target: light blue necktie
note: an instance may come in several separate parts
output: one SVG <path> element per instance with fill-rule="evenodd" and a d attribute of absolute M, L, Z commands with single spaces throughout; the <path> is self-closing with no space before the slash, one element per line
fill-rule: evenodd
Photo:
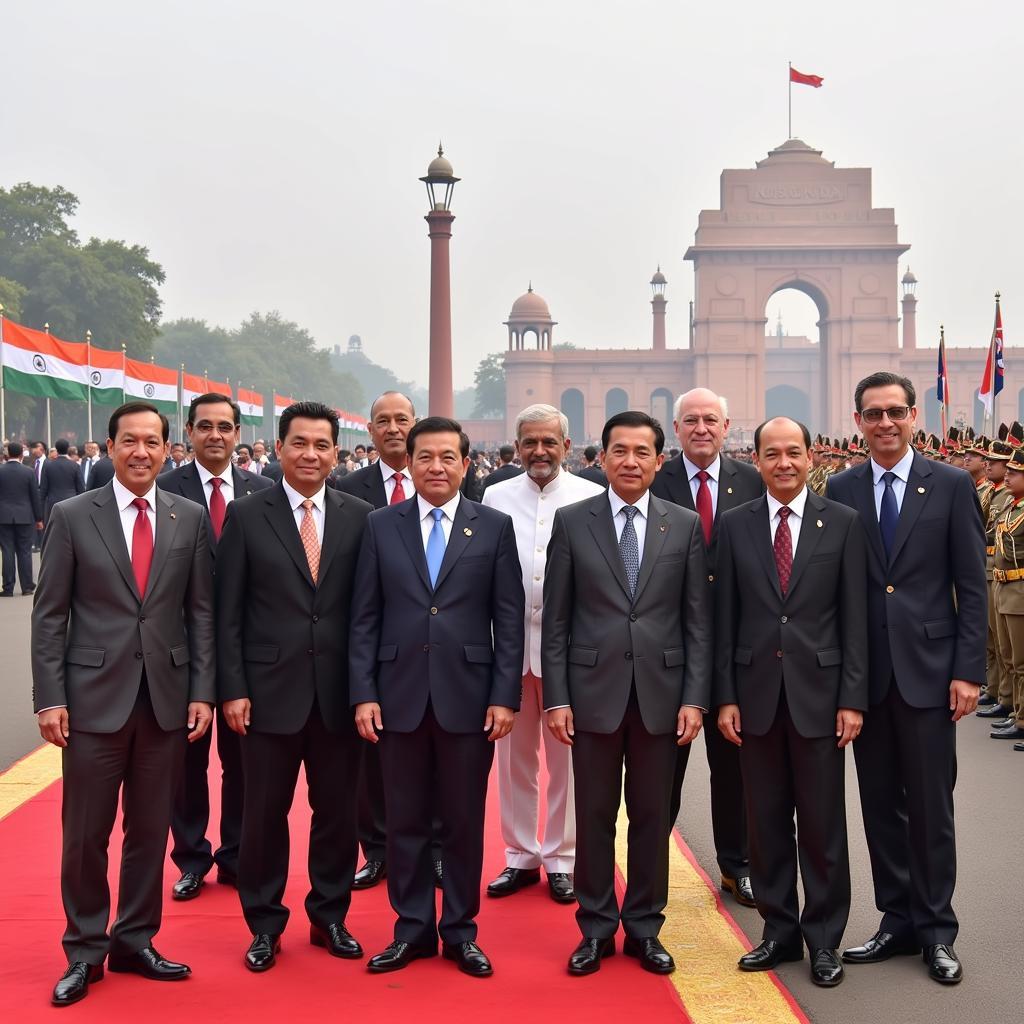
<path fill-rule="evenodd" d="M 435 586 L 444 557 L 446 542 L 442 526 L 443 510 L 439 508 L 434 508 L 431 513 L 434 521 L 426 546 L 426 558 L 431 587 Z"/>

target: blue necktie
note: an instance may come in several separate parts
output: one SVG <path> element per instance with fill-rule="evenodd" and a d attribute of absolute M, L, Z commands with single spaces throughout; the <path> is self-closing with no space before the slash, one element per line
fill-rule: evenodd
<path fill-rule="evenodd" d="M 879 525 L 883 544 L 888 560 L 891 556 L 895 540 L 899 517 L 899 512 L 895 494 L 892 486 L 896 475 L 892 471 L 887 471 L 881 475 L 885 485 L 881 501 L 879 519 Z"/>
<path fill-rule="evenodd" d="M 426 558 L 431 587 L 435 586 L 443 560 L 446 546 L 445 535 L 442 527 L 443 509 L 435 508 L 431 511 L 434 521 L 426 546 Z"/>
<path fill-rule="evenodd" d="M 619 539 L 619 548 L 624 565 L 631 595 L 635 594 L 639 574 L 640 564 L 638 540 L 633 521 L 639 510 L 636 506 L 625 505 L 622 510 L 626 517 L 626 521 Z"/>

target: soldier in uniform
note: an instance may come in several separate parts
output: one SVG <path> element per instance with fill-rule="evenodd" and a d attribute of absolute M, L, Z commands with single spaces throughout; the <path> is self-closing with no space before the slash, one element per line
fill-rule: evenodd
<path fill-rule="evenodd" d="M 823 496 L 827 474 L 825 464 L 825 444 L 820 433 L 815 439 L 811 449 L 812 461 L 812 467 L 808 474 L 807 485 L 812 491 L 820 496 Z"/>
<path fill-rule="evenodd" d="M 983 520 L 987 522 L 988 513 L 991 500 L 992 484 L 987 480 L 985 456 L 987 451 L 988 439 L 983 435 L 976 439 L 972 439 L 965 450 L 964 468 L 973 477 L 978 493 L 979 501 L 981 505 Z"/>

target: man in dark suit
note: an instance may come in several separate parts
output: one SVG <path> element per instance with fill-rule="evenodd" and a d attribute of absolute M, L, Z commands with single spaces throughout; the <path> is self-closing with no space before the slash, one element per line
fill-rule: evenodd
<path fill-rule="evenodd" d="M 878 931 L 863 945 L 843 952 L 847 963 L 873 963 L 922 950 L 932 979 L 954 985 L 964 973 L 953 947 L 959 925 L 951 903 L 957 877 L 953 796 L 956 773 L 955 722 L 974 711 L 986 673 L 987 600 L 984 535 L 977 492 L 969 474 L 916 454 L 909 444 L 916 422 L 916 393 L 909 379 L 881 371 L 861 380 L 855 391 L 855 420 L 871 451 L 870 461 L 829 478 L 825 496 L 858 510 L 868 536 L 868 624 L 871 690 L 868 718 L 854 749 L 877 906 L 883 917 Z"/>
<path fill-rule="evenodd" d="M 100 459 L 100 447 L 97 441 L 93 440 L 87 440 L 84 445 L 84 455 L 79 463 L 79 470 L 82 476 L 83 490 L 89 490 L 91 483 L 91 475 L 93 469 Z"/>
<path fill-rule="evenodd" d="M 522 474 L 523 468 L 512 463 L 515 456 L 515 448 L 511 445 L 502 445 L 499 449 L 500 465 L 483 479 L 481 495 L 489 486 Z"/>
<path fill-rule="evenodd" d="M 83 492 L 84 488 L 79 468 L 68 456 L 69 443 L 66 438 L 59 438 L 55 444 L 57 455 L 56 459 L 48 459 L 43 462 L 40 477 L 40 493 L 44 507 L 44 522 L 48 522 L 51 510 L 56 503 Z"/>
<path fill-rule="evenodd" d="M 239 735 L 228 728 L 222 712 L 218 712 L 216 730 L 217 748 L 222 774 L 220 810 L 220 845 L 215 853 L 206 837 L 210 811 L 208 770 L 213 728 L 186 749 L 183 775 L 177 791 L 171 830 L 173 842 L 171 858 L 181 873 L 171 892 L 175 900 L 188 900 L 200 895 L 206 875 L 216 863 L 218 883 L 236 885 L 243 802 L 243 778 Z M 227 394 L 209 393 L 193 398 L 188 411 L 186 428 L 196 459 L 171 473 L 162 473 L 157 480 L 160 490 L 192 500 L 207 510 L 208 543 L 214 558 L 230 502 L 274 484 L 232 465 L 231 456 L 240 433 L 240 408 Z"/>
<path fill-rule="evenodd" d="M 714 601 L 719 517 L 723 512 L 749 502 L 764 493 L 764 484 L 755 467 L 724 455 L 722 449 L 730 427 L 726 399 L 703 387 L 682 394 L 675 403 L 673 426 L 682 448 L 678 457 L 666 461 L 650 488 L 658 496 L 699 513 L 708 557 L 709 600 Z M 754 894 L 750 880 L 749 853 L 743 782 L 738 749 L 726 741 L 717 727 L 717 715 L 713 712 L 705 724 L 704 741 L 710 772 L 712 825 L 722 890 L 731 893 L 740 905 L 754 906 Z M 687 744 L 678 750 L 671 816 L 673 824 L 680 810 L 681 792 L 691 748 Z"/>
<path fill-rule="evenodd" d="M 548 726 L 562 742 L 572 745 L 577 828 L 575 888 L 579 906 L 576 916 L 583 938 L 569 959 L 568 972 L 582 976 L 599 970 L 602 958 L 612 955 L 620 919 L 626 934 L 624 951 L 652 973 L 673 972 L 674 961 L 658 939 L 668 895 L 669 809 L 677 745 L 693 741 L 711 704 L 712 636 L 705 549 L 698 515 L 652 495 L 649 488 L 663 459 L 664 432 L 659 424 L 645 413 L 629 411 L 610 417 L 603 429 L 603 460 L 610 490 L 557 511 L 548 548 L 542 626 L 542 679 Z M 624 763 L 626 768 L 625 801 L 629 819 L 627 885 L 621 911 L 616 899 L 614 837 Z"/>
<path fill-rule="evenodd" d="M 63 780 L 61 893 L 68 922 L 63 944 L 70 966 L 54 990 L 53 1003 L 63 1006 L 85 997 L 90 982 L 102 978 L 104 958 L 111 970 L 137 973 L 155 980 L 179 980 L 190 975 L 189 967 L 166 960 L 151 945 L 160 924 L 162 870 L 181 755 L 181 735 L 186 726 L 194 743 L 209 729 L 215 695 L 213 588 L 203 511 L 195 504 L 158 491 L 154 484 L 167 449 L 168 420 L 147 402 L 130 402 L 117 409 L 110 418 L 108 448 L 117 470 L 111 485 L 55 505 L 47 528 L 32 621 L 34 704 L 43 738 L 63 749 Z M 121 793 L 124 831 L 117 918 L 108 937 L 107 848 Z"/>
<path fill-rule="evenodd" d="M 89 476 L 88 490 L 96 490 L 104 486 L 112 480 L 114 476 L 114 466 L 113 462 L 107 454 L 103 453 L 99 459 L 95 462 Z"/>
<path fill-rule="evenodd" d="M 758 909 L 765 923 L 762 943 L 739 960 L 741 970 L 772 970 L 782 961 L 803 959 L 801 933 L 811 953 L 811 979 L 817 985 L 829 988 L 842 982 L 843 970 L 837 951 L 850 911 L 850 879 L 845 807 L 844 749 L 860 732 L 868 697 L 865 540 L 856 512 L 819 497 L 807 488 L 811 441 L 807 427 L 783 416 L 760 425 L 753 436 L 758 466 L 768 494 L 725 513 L 719 522 L 716 585 L 716 703 L 720 733 L 740 751 L 750 827 L 751 866 Z M 802 916 L 798 915 L 797 848 L 805 896 Z M 799 840 L 794 842 L 794 811 Z"/>
<path fill-rule="evenodd" d="M 608 485 L 607 476 L 598 464 L 599 449 L 595 446 L 589 445 L 583 450 L 583 466 L 577 475 L 583 478 L 594 482 L 607 489 Z"/>
<path fill-rule="evenodd" d="M 325 948 L 334 957 L 359 959 L 363 950 L 345 926 L 356 862 L 355 791 L 359 747 L 348 704 L 348 627 L 355 566 L 370 505 L 324 486 L 334 464 L 339 424 L 335 411 L 318 402 L 299 402 L 288 407 L 280 416 L 278 450 L 284 476 L 280 484 L 231 503 L 216 555 L 218 693 L 228 725 L 240 735 L 245 779 L 238 889 L 246 922 L 254 937 L 245 956 L 246 967 L 257 972 L 272 968 L 290 912 L 283 904 L 289 861 L 288 817 L 300 767 L 304 765 L 312 814 L 309 857 L 310 890 L 305 903 L 312 945 Z"/>
<path fill-rule="evenodd" d="M 402 969 L 415 959 L 436 956 L 439 933 L 445 955 L 471 976 L 490 976 L 491 962 L 476 943 L 482 865 L 485 800 L 495 741 L 510 732 L 520 700 L 525 600 L 512 521 L 506 514 L 467 501 L 458 490 L 468 465 L 469 440 L 455 420 L 429 416 L 409 430 L 407 445 L 416 496 L 371 514 L 359 563 L 352 617 L 350 691 L 357 726 L 364 739 L 379 744 L 387 798 L 388 890 L 397 918 L 392 944 L 369 961 L 369 970 L 380 973 Z M 431 821 L 433 807 L 441 809 L 444 864 L 442 914 L 437 923 L 431 849 Z"/>
<path fill-rule="evenodd" d="M 2 588 L 0 596 L 13 596 L 16 567 L 23 594 L 31 594 L 35 589 L 32 560 L 32 541 L 36 529 L 41 528 L 43 517 L 42 503 L 35 475 L 31 467 L 22 463 L 24 448 L 19 442 L 10 442 L 7 446 L 6 459 L 0 469 L 0 551 L 2 555 Z"/>

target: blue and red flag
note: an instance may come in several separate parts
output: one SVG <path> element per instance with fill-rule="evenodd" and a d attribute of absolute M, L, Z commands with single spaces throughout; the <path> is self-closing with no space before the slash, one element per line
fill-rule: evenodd
<path fill-rule="evenodd" d="M 944 339 L 944 328 L 940 327 L 940 339 L 938 351 L 937 381 L 936 388 L 937 398 L 941 405 L 942 436 L 944 445 L 948 435 L 948 412 L 951 401 L 950 396 L 947 364 Z"/>
<path fill-rule="evenodd" d="M 983 378 L 978 395 L 979 399 L 985 407 L 988 417 L 992 415 L 994 399 L 1004 387 L 1004 369 L 1003 332 L 999 296 L 997 292 L 996 303 L 995 321 Z"/>

